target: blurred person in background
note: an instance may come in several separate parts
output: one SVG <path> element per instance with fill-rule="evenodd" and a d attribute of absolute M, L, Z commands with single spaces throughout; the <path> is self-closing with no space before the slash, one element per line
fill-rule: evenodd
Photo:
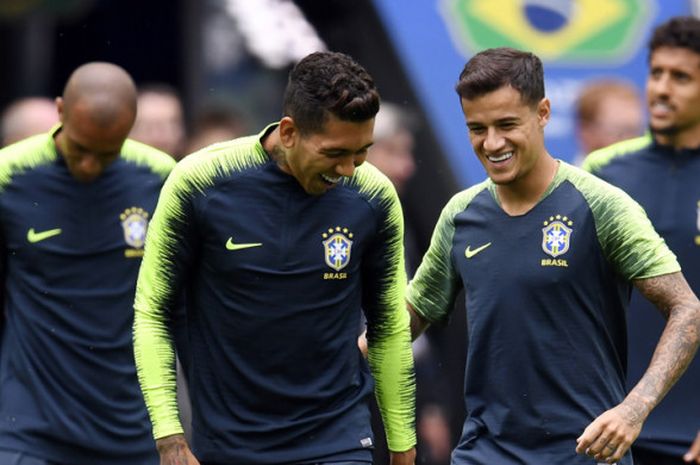
<path fill-rule="evenodd" d="M 211 102 L 202 106 L 196 113 L 191 125 L 192 129 L 187 143 L 186 154 L 190 154 L 210 145 L 216 143 L 234 139 L 248 133 L 248 125 L 244 118 L 233 105 L 226 103 L 219 103 Z"/>
<path fill-rule="evenodd" d="M 142 393 L 137 380 L 132 341 L 133 299 L 147 229 L 163 182 L 175 163 L 170 156 L 127 138 L 136 114 L 136 87 L 126 71 L 112 63 L 94 62 L 78 67 L 70 76 L 56 105 L 60 123 L 49 132 L 31 137 L 0 150 L 0 234 L 2 298 L 5 321 L 0 340 L 0 464 L 35 465 L 158 465 L 158 458 Z"/>
<path fill-rule="evenodd" d="M 374 118 L 379 108 L 379 95 L 370 75 L 347 54 L 320 51 L 304 58 L 291 70 L 284 96 L 283 117 L 257 134 L 210 146 L 181 160 L 165 184 L 149 235 L 136 293 L 134 332 L 136 364 L 163 465 L 187 464 L 280 463 L 294 464 L 371 463 L 374 440 L 370 423 L 369 401 L 374 387 L 387 429 L 387 440 L 393 465 L 412 465 L 415 459 L 414 374 L 407 314 L 403 298 L 406 279 L 403 256 L 403 218 L 397 194 L 388 179 L 364 160 L 373 141 Z M 190 394 L 193 405 L 193 435 L 190 449 L 177 414 L 173 344 L 169 320 L 182 292 L 187 293 L 187 326 L 190 346 Z M 368 320 L 369 362 L 371 373 L 356 344 L 362 311 Z"/>
<path fill-rule="evenodd" d="M 643 101 L 637 87 L 632 83 L 622 80 L 602 78 L 587 82 L 581 89 L 575 105 L 575 131 L 580 151 L 573 163 L 581 166 L 586 155 L 593 151 L 610 145 L 616 142 L 642 135 L 645 123 Z"/>
<path fill-rule="evenodd" d="M 174 159 L 179 160 L 185 155 L 186 127 L 183 105 L 179 93 L 171 86 L 161 83 L 153 83 L 140 86 L 138 92 L 138 103 L 136 120 L 129 137 L 140 142 L 147 144 L 171 155 Z"/>
<path fill-rule="evenodd" d="M 641 204 L 656 228 L 678 258 L 688 282 L 696 293 L 700 293 L 700 20 L 690 17 L 676 17 L 660 25 L 655 29 L 649 44 L 649 70 L 646 87 L 650 134 L 605 148 L 588 156 L 583 167 L 605 180 L 621 188 Z M 700 464 L 700 362 L 697 357 L 670 393 L 650 415 L 633 449 L 636 465 L 681 465 L 684 461 Z M 655 343 L 665 324 L 664 316 L 650 310 L 651 305 L 636 292 L 632 296 L 628 322 L 629 340 L 628 387 L 638 381 L 654 351 Z"/>
<path fill-rule="evenodd" d="M 37 97 L 26 97 L 18 99 L 8 105 L 5 109 L 0 117 L 0 131 L 1 145 L 6 146 L 18 141 L 22 140 L 30 136 L 42 133 L 47 131 L 58 122 L 58 115 L 55 101 L 47 97 Z"/>

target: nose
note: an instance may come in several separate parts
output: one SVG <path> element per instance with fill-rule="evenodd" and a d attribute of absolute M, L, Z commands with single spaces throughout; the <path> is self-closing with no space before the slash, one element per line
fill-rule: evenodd
<path fill-rule="evenodd" d="M 483 149 L 488 153 L 496 153 L 503 148 L 505 140 L 499 133 L 495 128 L 488 128 L 485 138 L 483 142 Z"/>
<path fill-rule="evenodd" d="M 648 84 L 648 88 L 657 94 L 667 95 L 669 88 L 670 80 L 668 75 L 664 73 L 659 76 L 650 78 Z"/>
<path fill-rule="evenodd" d="M 348 155 L 350 156 L 341 157 L 336 165 L 335 170 L 337 174 L 343 176 L 347 177 L 351 177 L 354 173 L 357 164 L 354 156 Z"/>

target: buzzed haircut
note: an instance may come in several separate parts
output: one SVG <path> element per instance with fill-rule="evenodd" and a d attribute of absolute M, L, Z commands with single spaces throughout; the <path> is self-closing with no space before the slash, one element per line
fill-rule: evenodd
<path fill-rule="evenodd" d="M 112 124 L 116 115 L 122 112 L 130 112 L 135 119 L 137 104 L 137 94 L 136 87 L 130 75 L 122 68 L 115 64 L 104 62 L 91 62 L 78 67 L 70 76 L 63 90 L 64 110 L 68 115 L 75 104 L 79 103 L 88 105 L 91 110 L 92 116 L 95 123 L 104 126 Z"/>
<path fill-rule="evenodd" d="M 544 87 L 544 74 L 542 62 L 535 54 L 506 47 L 488 49 L 480 52 L 473 56 L 466 64 L 460 75 L 455 89 L 461 99 L 472 100 L 499 89 L 505 86 L 510 86 L 519 92 L 524 103 L 535 106 L 545 96 Z"/>
<path fill-rule="evenodd" d="M 373 79 L 366 70 L 349 56 L 338 52 L 317 52 L 309 55 L 303 59 L 291 70 L 284 96 L 283 107 L 284 115 L 292 118 L 303 135 L 321 132 L 330 113 L 342 121 L 361 122 L 372 119 L 379 110 L 380 98 Z"/>
<path fill-rule="evenodd" d="M 671 47 L 686 48 L 700 55 L 700 19 L 689 16 L 680 16 L 672 18 L 658 26 L 654 31 L 649 43 L 649 58 L 657 48 L 664 47 Z"/>

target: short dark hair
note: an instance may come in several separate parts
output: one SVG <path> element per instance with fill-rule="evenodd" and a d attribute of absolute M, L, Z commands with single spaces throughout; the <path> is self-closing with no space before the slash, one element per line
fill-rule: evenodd
<path fill-rule="evenodd" d="M 476 54 L 468 61 L 460 75 L 456 90 L 460 98 L 471 100 L 509 85 L 520 93 L 523 102 L 534 106 L 545 96 L 544 89 L 544 75 L 542 62 L 535 54 L 505 47 L 487 49 Z"/>
<path fill-rule="evenodd" d="M 655 28 L 649 43 L 649 58 L 658 47 L 671 47 L 686 48 L 700 55 L 700 20 L 694 17 L 688 16 L 678 16 L 670 19 Z"/>
<path fill-rule="evenodd" d="M 283 111 L 285 116 L 290 116 L 302 134 L 321 132 L 330 113 L 341 120 L 355 122 L 362 122 L 373 118 L 379 110 L 379 95 L 372 78 L 366 70 L 349 56 L 338 52 L 315 52 L 305 57 L 291 70 L 284 96 Z"/>

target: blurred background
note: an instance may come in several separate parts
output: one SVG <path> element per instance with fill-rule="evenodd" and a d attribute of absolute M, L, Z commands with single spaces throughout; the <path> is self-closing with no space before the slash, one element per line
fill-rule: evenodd
<path fill-rule="evenodd" d="M 137 0 L 0 0 L 0 108 L 5 109 L 18 98 L 30 96 L 56 97 L 72 70 L 85 62 L 97 60 L 115 62 L 131 73 L 140 89 L 174 100 L 169 130 L 177 140 L 167 147 L 178 158 L 208 143 L 258 131 L 280 117 L 282 92 L 288 71 L 295 62 L 312 51 L 328 49 L 352 54 L 373 75 L 388 110 L 377 122 L 375 164 L 383 165 L 400 193 L 406 214 L 409 267 L 420 259 L 441 208 L 454 193 L 483 179 L 485 173 L 472 153 L 454 85 L 465 62 L 475 51 L 494 46 L 511 46 L 536 52 L 544 61 L 547 93 L 552 101 L 553 117 L 546 129 L 548 150 L 558 158 L 576 163 L 591 148 L 580 134 L 587 118 L 592 131 L 619 138 L 636 135 L 644 130 L 643 107 L 631 111 L 628 126 L 617 128 L 585 116 L 578 100 L 592 83 L 614 80 L 624 83 L 641 100 L 647 72 L 646 44 L 651 28 L 674 15 L 698 14 L 700 1 L 675 0 Z M 466 339 L 463 310 L 456 310 L 451 325 L 434 329 L 415 347 L 419 374 L 419 431 L 425 442 L 419 464 L 449 463 L 444 451 L 454 446 L 464 416 L 461 390 Z M 153 118 L 169 104 L 157 100 Z M 148 131 L 150 122 L 144 121 L 134 129 Z M 138 110 L 146 118 L 146 102 Z M 612 110 L 621 120 L 620 105 Z"/>

